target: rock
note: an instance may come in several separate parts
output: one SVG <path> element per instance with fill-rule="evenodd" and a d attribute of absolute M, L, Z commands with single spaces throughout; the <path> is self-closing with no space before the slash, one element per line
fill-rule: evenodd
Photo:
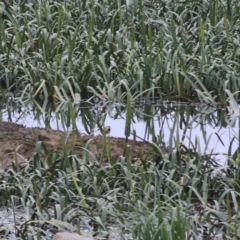
<path fill-rule="evenodd" d="M 56 233 L 53 238 L 52 240 L 96 240 L 96 239 L 92 237 L 82 236 L 84 235 L 79 235 L 75 233 L 65 232 L 58 232 L 60 233 Z"/>

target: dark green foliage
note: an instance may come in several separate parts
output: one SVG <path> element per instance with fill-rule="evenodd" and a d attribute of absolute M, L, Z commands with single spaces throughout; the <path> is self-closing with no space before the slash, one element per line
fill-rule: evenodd
<path fill-rule="evenodd" d="M 63 94 L 70 96 L 74 93 L 79 93 L 85 97 L 89 97 L 88 86 L 102 89 L 111 83 L 115 86 L 119 85 L 122 80 L 126 80 L 126 84 L 133 95 L 147 90 L 144 95 L 153 97 L 159 94 L 163 97 L 192 101 L 193 97 L 197 100 L 197 96 L 201 98 L 209 92 L 213 92 L 213 96 L 218 102 L 223 87 L 235 93 L 239 88 L 238 78 L 240 73 L 239 62 L 239 17 L 240 7 L 238 1 L 227 0 L 223 1 L 185 1 L 177 3 L 171 2 L 167 4 L 160 1 L 152 1 L 148 4 L 141 0 L 134 0 L 131 5 L 121 1 L 68 1 L 60 2 L 40 0 L 35 2 L 23 1 L 19 5 L 12 1 L 3 1 L 0 5 L 0 82 L 1 88 L 18 93 L 17 94 L 29 92 L 30 96 L 55 96 L 59 94 L 57 88 Z M 204 94 L 195 94 L 196 89 Z M 157 92 L 152 90 L 158 88 Z"/>

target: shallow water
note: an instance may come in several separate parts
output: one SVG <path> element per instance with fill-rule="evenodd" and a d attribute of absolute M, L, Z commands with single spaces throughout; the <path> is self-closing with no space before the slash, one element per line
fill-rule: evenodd
<path fill-rule="evenodd" d="M 238 138 L 238 134 L 239 118 L 234 118 L 230 123 L 224 108 L 221 113 L 224 119 L 224 127 L 221 122 L 219 115 L 219 110 L 217 113 L 214 108 L 206 107 L 201 108 L 194 114 L 188 115 L 188 112 L 200 107 L 192 107 L 188 105 L 180 105 L 181 109 L 185 109 L 185 113 L 179 115 L 178 110 L 167 113 L 163 113 L 160 108 L 154 112 L 154 116 L 152 118 L 144 116 L 141 117 L 137 116 L 133 117 L 131 127 L 131 131 L 135 130 L 139 140 L 144 139 L 151 142 L 153 137 L 151 131 L 155 133 L 156 136 L 161 136 L 163 141 L 167 146 L 174 147 L 175 141 L 184 143 L 186 147 L 198 152 L 210 154 L 212 153 L 216 154 L 216 160 L 223 165 L 225 165 L 227 160 L 227 154 L 230 147 L 232 155 L 239 145 Z M 46 119 L 46 115 L 41 114 L 36 117 L 36 114 L 30 111 L 25 109 L 25 111 L 19 112 L 14 112 L 11 116 L 11 121 L 29 127 L 38 127 L 43 128 L 48 127 L 59 130 L 66 131 L 71 131 L 71 127 L 67 128 L 61 115 L 52 113 L 47 122 Z M 122 115 L 115 119 L 116 112 L 113 107 L 112 111 L 104 112 L 105 118 L 104 126 L 110 126 L 111 130 L 110 137 L 125 137 L 125 125 L 126 121 L 124 112 Z M 78 117 L 76 122 L 78 130 L 85 135 L 86 133 L 81 117 Z M 5 122 L 9 120 L 9 112 L 5 111 L 2 111 L 2 118 Z M 94 128 L 90 129 L 92 134 L 97 135 L 101 134 L 96 124 Z M 88 109 L 90 113 L 96 106 Z M 133 134 L 128 138 L 133 139 Z M 183 118 L 187 119 L 184 124 Z M 150 103 L 145 106 L 149 107 Z"/>

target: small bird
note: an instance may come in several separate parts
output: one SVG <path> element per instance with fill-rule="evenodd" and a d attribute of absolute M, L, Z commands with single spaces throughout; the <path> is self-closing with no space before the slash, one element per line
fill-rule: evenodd
<path fill-rule="evenodd" d="M 111 128 L 112 127 L 109 126 L 105 127 L 102 131 L 102 133 L 107 135 L 108 134 L 111 132 Z"/>

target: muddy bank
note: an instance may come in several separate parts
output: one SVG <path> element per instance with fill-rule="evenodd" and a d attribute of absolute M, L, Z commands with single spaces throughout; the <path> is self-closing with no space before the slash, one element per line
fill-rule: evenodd
<path fill-rule="evenodd" d="M 74 131 L 70 134 L 62 131 L 45 128 L 29 128 L 10 122 L 0 122 L 0 167 L 5 168 L 11 165 L 12 161 L 17 158 L 20 163 L 30 160 L 33 156 L 36 144 L 39 141 L 43 141 L 49 150 L 61 150 L 65 142 L 68 146 L 69 151 L 74 151 L 80 158 L 83 153 L 83 149 L 88 149 L 97 159 L 103 156 L 107 159 L 109 152 L 111 156 L 116 158 L 123 155 L 125 139 L 121 138 L 109 137 L 108 135 L 104 140 L 103 136 L 83 136 L 78 132 Z M 150 156 L 149 154 L 150 144 L 146 142 L 135 141 L 133 140 L 128 140 L 128 150 L 132 158 L 140 158 L 145 159 Z M 105 140 L 107 144 L 107 149 L 104 149 L 104 142 Z"/>

